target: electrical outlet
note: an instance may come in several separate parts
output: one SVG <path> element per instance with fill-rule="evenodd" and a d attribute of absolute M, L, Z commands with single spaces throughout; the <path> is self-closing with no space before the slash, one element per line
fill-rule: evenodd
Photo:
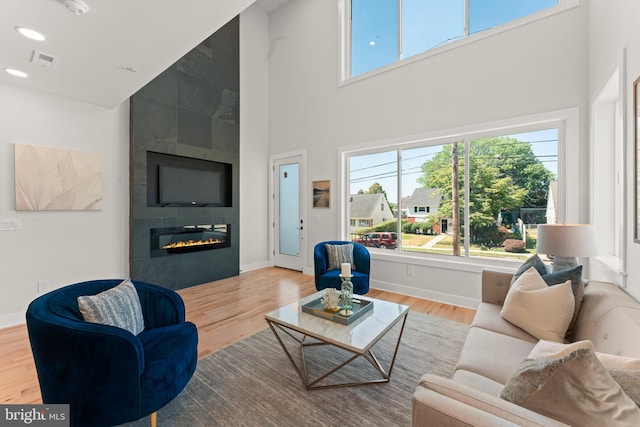
<path fill-rule="evenodd" d="M 37 282 L 37 289 L 38 293 L 45 293 L 49 291 L 50 289 L 49 282 L 45 280 L 40 280 L 38 281 Z"/>
<path fill-rule="evenodd" d="M 18 219 L 0 219 L 0 231 L 11 231 L 20 230 L 20 220 Z"/>
<path fill-rule="evenodd" d="M 410 277 L 414 275 L 414 271 L 413 266 L 409 265 L 407 267 L 407 276 L 411 276 Z"/>

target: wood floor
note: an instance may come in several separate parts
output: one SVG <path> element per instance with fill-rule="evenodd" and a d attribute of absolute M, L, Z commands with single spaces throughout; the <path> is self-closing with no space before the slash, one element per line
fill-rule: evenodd
<path fill-rule="evenodd" d="M 184 300 L 187 312 L 187 319 L 196 324 L 199 332 L 199 359 L 266 328 L 264 314 L 277 308 L 316 292 L 313 277 L 302 273 L 274 267 L 247 272 L 235 277 L 178 291 Z M 41 403 L 40 393 L 25 326 L 21 325 L 0 330 L 0 403 Z M 472 321 L 475 311 L 467 309 L 372 289 L 367 296 L 407 305 L 412 310 L 468 324 Z"/>

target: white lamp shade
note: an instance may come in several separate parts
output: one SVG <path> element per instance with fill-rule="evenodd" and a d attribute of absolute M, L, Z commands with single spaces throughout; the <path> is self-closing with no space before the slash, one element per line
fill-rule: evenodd
<path fill-rule="evenodd" d="M 590 224 L 545 224 L 538 225 L 537 234 L 537 252 L 540 253 L 562 257 L 587 257 L 597 255 L 597 241 L 594 227 Z"/>

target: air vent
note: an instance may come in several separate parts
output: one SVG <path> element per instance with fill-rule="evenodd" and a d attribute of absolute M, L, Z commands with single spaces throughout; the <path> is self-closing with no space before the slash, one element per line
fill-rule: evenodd
<path fill-rule="evenodd" d="M 40 51 L 34 50 L 32 56 L 31 62 L 46 68 L 54 68 L 58 65 L 59 58 L 49 54 Z"/>

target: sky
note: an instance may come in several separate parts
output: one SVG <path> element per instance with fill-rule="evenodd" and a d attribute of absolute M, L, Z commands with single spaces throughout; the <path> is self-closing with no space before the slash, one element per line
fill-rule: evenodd
<path fill-rule="evenodd" d="M 352 77 L 394 62 L 398 60 L 398 0 L 352 0 Z M 465 13 L 465 0 L 402 0 L 402 59 L 464 37 Z M 470 17 L 469 21 L 470 35 L 556 5 L 558 0 L 469 0 Z M 396 166 L 397 151 L 393 151 L 351 158 L 351 192 L 355 193 L 361 189 L 365 191 L 375 182 L 379 182 L 387 193 L 389 201 L 397 203 Z M 522 141 L 531 142 L 534 153 L 557 177 L 557 129 L 510 136 Z M 422 164 L 442 148 L 438 146 L 415 149 L 403 153 L 402 196 L 409 196 L 418 185 L 416 181 Z"/>
<path fill-rule="evenodd" d="M 389 202 L 398 203 L 397 190 L 397 151 L 393 149 L 385 152 L 359 156 L 350 156 L 350 175 L 351 179 L 350 190 L 352 195 L 360 190 L 367 191 L 372 184 L 376 182 L 380 183 L 387 194 Z M 543 163 L 546 168 L 557 176 L 558 170 L 558 130 L 554 128 L 531 132 L 507 135 L 505 136 L 530 143 L 534 155 Z M 421 175 L 421 167 L 424 162 L 430 159 L 442 149 L 441 145 L 402 150 L 402 196 L 410 196 L 415 188 L 422 187 L 416 181 Z"/>
<path fill-rule="evenodd" d="M 352 77 L 394 62 L 398 59 L 398 0 L 352 0 Z M 402 59 L 464 37 L 465 15 L 465 0 L 402 0 Z M 469 35 L 473 34 L 556 5 L 558 0 L 469 0 Z"/>

